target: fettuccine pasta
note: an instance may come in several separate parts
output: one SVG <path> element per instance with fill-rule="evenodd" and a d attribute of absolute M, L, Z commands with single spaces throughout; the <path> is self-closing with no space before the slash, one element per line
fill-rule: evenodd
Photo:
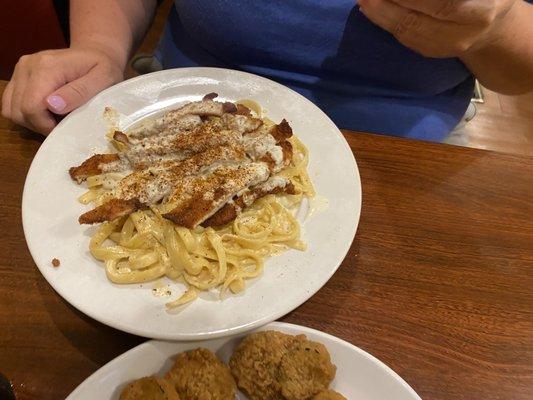
<path fill-rule="evenodd" d="M 225 226 L 214 228 L 199 227 L 189 230 L 162 217 L 162 208 L 156 205 L 101 225 L 90 241 L 90 250 L 94 258 L 103 262 L 108 279 L 116 284 L 135 284 L 155 281 L 164 277 L 184 285 L 186 289 L 182 295 L 166 304 L 170 309 L 192 301 L 197 298 L 199 292 L 218 288 L 221 295 L 229 291 L 236 293 L 243 291 L 247 280 L 261 276 L 266 258 L 290 248 L 304 250 L 305 246 L 300 237 L 300 226 L 294 214 L 304 198 L 314 196 L 315 192 L 307 171 L 309 156 L 307 149 L 299 139 L 293 136 L 290 140 L 294 150 L 294 155 L 289 166 L 281 171 L 278 175 L 289 179 L 294 185 L 297 194 L 269 195 L 256 201 L 237 216 L 235 220 Z M 90 189 L 78 199 L 83 204 L 92 203 L 97 206 L 108 200 L 115 183 L 124 177 L 122 173 L 111 172 L 89 177 L 86 181 Z"/>

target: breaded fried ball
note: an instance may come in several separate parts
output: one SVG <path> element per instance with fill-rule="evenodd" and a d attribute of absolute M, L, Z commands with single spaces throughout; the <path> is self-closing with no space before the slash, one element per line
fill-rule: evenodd
<path fill-rule="evenodd" d="M 134 381 L 124 388 L 120 396 L 120 400 L 181 400 L 171 383 L 164 379 L 153 377 L 145 377 Z"/>
<path fill-rule="evenodd" d="M 175 388 L 182 400 L 234 400 L 236 393 L 236 385 L 228 367 L 224 364 L 209 350 L 203 348 L 199 348 L 191 351 L 184 352 L 178 355 L 172 368 L 167 375 L 167 379 L 173 383 Z"/>
<path fill-rule="evenodd" d="M 282 395 L 288 400 L 303 400 L 308 399 L 326 389 L 334 378 L 336 372 L 336 368 L 331 362 L 329 353 L 323 344 L 311 341 L 307 339 L 295 340 L 283 357 L 280 366 L 279 375 L 279 379 Z"/>
<path fill-rule="evenodd" d="M 283 356 L 294 341 L 296 337 L 275 331 L 264 331 L 250 334 L 237 346 L 232 356 L 229 364 L 238 386 L 251 400 L 283 400 L 281 393 L 281 388 L 278 377 L 280 363 Z"/>
<path fill-rule="evenodd" d="M 337 392 L 336 392 L 332 390 L 326 390 L 319 393 L 311 399 L 314 400 L 347 400 L 346 398 Z"/>

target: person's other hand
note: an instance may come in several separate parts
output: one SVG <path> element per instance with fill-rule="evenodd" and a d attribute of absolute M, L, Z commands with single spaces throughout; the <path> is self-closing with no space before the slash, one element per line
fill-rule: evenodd
<path fill-rule="evenodd" d="M 5 89 L 2 99 L 2 115 L 18 124 L 40 133 L 47 134 L 55 127 L 56 123 L 53 114 L 62 115 L 66 114 L 80 106 L 100 91 L 122 80 L 123 76 L 123 66 L 106 52 L 94 47 L 81 47 L 57 50 L 48 50 L 21 57 L 16 66 L 12 77 Z"/>
<path fill-rule="evenodd" d="M 513 15 L 512 10 L 518 0 L 359 0 L 358 4 L 362 13 L 368 17 L 372 22 L 391 33 L 405 46 L 427 57 L 443 58 L 448 57 L 459 57 L 471 50 L 477 50 L 497 40 L 501 30 L 506 28 Z"/>

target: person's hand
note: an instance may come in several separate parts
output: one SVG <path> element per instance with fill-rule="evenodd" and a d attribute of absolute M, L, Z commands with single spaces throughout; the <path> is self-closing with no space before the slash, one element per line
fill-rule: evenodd
<path fill-rule="evenodd" d="M 359 0 L 358 4 L 362 13 L 377 25 L 391 33 L 405 46 L 427 57 L 443 58 L 448 57 L 459 57 L 472 50 L 477 50 L 486 46 L 497 40 L 503 29 L 506 29 L 513 17 L 512 10 L 519 0 Z"/>
<path fill-rule="evenodd" d="M 55 127 L 56 121 L 53 114 L 64 115 L 82 105 L 100 91 L 122 80 L 124 66 L 107 52 L 95 47 L 80 47 L 57 50 L 48 50 L 21 57 L 16 66 L 13 75 L 4 92 L 2 99 L 2 115 L 18 124 L 40 133 L 47 134 Z"/>

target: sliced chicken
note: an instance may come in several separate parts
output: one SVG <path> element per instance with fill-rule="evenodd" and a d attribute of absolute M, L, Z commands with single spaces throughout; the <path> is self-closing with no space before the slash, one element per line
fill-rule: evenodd
<path fill-rule="evenodd" d="M 265 182 L 246 190 L 244 193 L 234 197 L 229 201 L 219 210 L 201 224 L 202 226 L 207 227 L 219 226 L 224 225 L 234 220 L 241 212 L 244 208 L 251 205 L 258 199 L 270 194 L 276 194 L 280 193 L 295 194 L 295 189 L 293 184 L 287 179 L 283 177 L 273 177 Z"/>
<path fill-rule="evenodd" d="M 263 124 L 257 129 L 248 133 L 244 134 L 242 141 L 247 153 L 252 159 L 269 163 L 272 173 L 277 173 L 289 165 L 292 160 L 293 149 L 291 144 L 288 140 L 292 135 L 292 129 L 285 119 L 278 125 L 272 124 Z"/>
<path fill-rule="evenodd" d="M 171 111 L 166 114 L 164 118 L 166 121 L 177 119 L 189 114 L 201 116 L 221 116 L 225 113 L 237 112 L 237 106 L 230 102 L 221 103 L 210 99 L 206 99 L 201 101 L 189 103 L 176 110 Z"/>
<path fill-rule="evenodd" d="M 72 179 L 80 183 L 85 180 L 89 177 L 101 174 L 106 171 L 104 165 L 118 162 L 120 159 L 118 154 L 96 154 L 85 161 L 79 166 L 70 168 L 69 173 Z"/>
<path fill-rule="evenodd" d="M 221 118 L 222 126 L 226 129 L 233 130 L 242 134 L 247 134 L 247 133 L 255 131 L 263 125 L 263 121 L 261 119 L 250 116 L 244 115 L 224 114 Z"/>
<path fill-rule="evenodd" d="M 215 102 L 216 92 L 205 96 L 202 101 L 190 103 L 165 115 L 151 123 L 128 133 L 115 131 L 112 138 L 125 146 L 118 154 L 101 154 L 91 157 L 81 165 L 70 169 L 71 177 L 79 183 L 89 176 L 118 171 L 126 175 L 113 188 L 113 199 L 80 217 L 80 223 L 93 223 L 112 220 L 148 206 L 163 204 L 168 211 L 164 216 L 180 225 L 191 228 L 203 223 L 207 226 L 222 225 L 232 220 L 243 208 L 269 193 L 294 193 L 294 188 L 288 179 L 272 176 L 289 165 L 292 159 L 293 149 L 288 139 L 293 135 L 290 126 L 285 119 L 278 125 L 255 118 L 246 106 Z"/>
<path fill-rule="evenodd" d="M 161 117 L 139 126 L 132 130 L 129 136 L 133 139 L 138 139 L 155 135 L 174 133 L 190 130 L 202 123 L 201 117 L 214 116 L 220 117 L 225 113 L 245 112 L 243 108 L 229 102 L 222 103 L 212 100 L 219 95 L 216 93 L 210 93 L 200 101 L 189 103 L 175 110 L 170 111 L 166 113 Z"/>
<path fill-rule="evenodd" d="M 262 125 L 262 120 L 239 115 L 226 114 L 221 120 L 208 121 L 191 130 L 163 136 L 155 135 L 132 141 L 131 137 L 119 131 L 115 131 L 113 138 L 118 141 L 127 145 L 128 149 L 122 153 L 121 159 L 115 154 L 109 154 L 95 155 L 84 162 L 81 166 L 71 168 L 71 177 L 80 183 L 89 176 L 96 175 L 105 172 L 123 171 L 129 169 L 142 169 L 152 164 L 164 161 L 179 161 L 213 147 L 228 145 L 236 145 L 242 141 L 243 135 L 256 130 Z"/>
<path fill-rule="evenodd" d="M 185 178 L 182 184 L 176 188 L 169 201 L 174 207 L 171 211 L 163 216 L 179 225 L 189 228 L 194 228 L 213 215 L 226 203 L 240 192 L 267 180 L 270 172 L 267 166 L 263 163 L 250 163 L 234 166 L 223 166 L 215 168 L 211 173 L 201 176 Z"/>
<path fill-rule="evenodd" d="M 133 144 L 125 154 L 125 156 L 135 168 L 142 168 L 145 164 L 149 164 L 166 159 L 180 160 L 184 159 L 213 147 L 228 145 L 237 145 L 242 139 L 243 134 L 250 132 L 259 128 L 263 121 L 256 119 L 243 116 L 234 116 L 227 113 L 224 117 L 218 120 L 207 121 L 192 130 L 164 136 L 157 135 L 146 138 Z"/>
<path fill-rule="evenodd" d="M 136 199 L 125 200 L 123 199 L 112 199 L 96 208 L 83 214 L 79 218 L 79 224 L 91 224 L 114 220 L 118 218 L 126 216 L 142 208 L 142 204 Z"/>
<path fill-rule="evenodd" d="M 288 139 L 293 135 L 292 129 L 288 122 L 284 119 L 280 122 L 280 124 L 274 126 L 270 133 L 276 140 L 278 144 L 279 143 Z"/>
<path fill-rule="evenodd" d="M 239 164 L 247 161 L 246 155 L 240 147 L 232 146 L 219 146 L 197 154 L 192 157 L 182 161 L 170 161 L 158 163 L 140 171 L 136 171 L 119 182 L 115 194 L 117 198 L 128 199 L 137 198 L 141 203 L 148 204 L 155 204 L 170 194 L 172 190 L 184 177 L 198 174 L 208 167 L 216 165 L 233 164 Z"/>
<path fill-rule="evenodd" d="M 193 129 L 201 124 L 203 119 L 198 115 L 188 114 L 190 115 L 186 115 L 179 117 L 175 118 L 167 117 L 163 118 L 163 122 L 166 128 L 171 132 L 187 131 Z"/>
<path fill-rule="evenodd" d="M 167 116 L 166 113 L 163 117 L 143 123 L 128 132 L 130 140 L 134 142 L 137 140 L 145 138 L 150 136 L 157 135 L 171 134 L 183 131 L 188 131 L 198 126 L 203 122 L 200 116 L 191 114 L 177 117 Z"/>

